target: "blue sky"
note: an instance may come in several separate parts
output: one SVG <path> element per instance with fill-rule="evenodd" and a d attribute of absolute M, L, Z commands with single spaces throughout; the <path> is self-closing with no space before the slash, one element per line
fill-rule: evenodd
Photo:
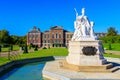
<path fill-rule="evenodd" d="M 18 36 L 26 35 L 28 31 L 30 31 L 33 27 L 34 25 L 40 28 L 41 31 L 49 30 L 50 27 L 56 25 L 63 26 L 63 28 L 70 31 L 74 31 L 74 27 L 75 13 L 74 8 L 76 8 L 80 16 L 81 14 L 81 8 L 84 7 L 86 11 L 85 10 L 85 15 L 88 16 L 89 20 L 95 22 L 94 29 L 95 32 L 107 32 L 107 29 L 111 26 L 115 27 L 118 31 L 120 34 L 120 29 L 119 31 L 120 25 L 120 0 L 0 0 L 0 30 L 5 29 L 9 31 L 11 35 L 20 35 Z"/>

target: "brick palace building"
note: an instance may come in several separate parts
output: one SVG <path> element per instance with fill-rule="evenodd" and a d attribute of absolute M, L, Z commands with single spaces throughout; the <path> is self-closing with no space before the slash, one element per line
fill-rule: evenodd
<path fill-rule="evenodd" d="M 74 32 L 70 32 L 66 30 L 65 30 L 60 26 L 55 26 L 50 28 L 50 30 L 47 30 L 43 32 L 39 31 L 41 30 L 35 26 L 34 26 L 32 30 L 29 32 L 28 31 L 27 38 L 27 45 L 31 44 L 32 43 L 34 45 L 38 45 L 40 47 L 67 47 L 68 45 L 69 40 L 71 40 L 73 33 Z M 106 33 L 95 33 L 98 37 L 102 37 L 106 35 Z"/>

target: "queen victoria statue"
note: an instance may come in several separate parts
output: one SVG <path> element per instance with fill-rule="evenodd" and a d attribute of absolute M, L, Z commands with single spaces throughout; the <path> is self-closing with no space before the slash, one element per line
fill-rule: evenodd
<path fill-rule="evenodd" d="M 74 26 L 75 30 L 73 35 L 71 41 L 69 41 L 69 45 L 68 49 L 69 53 L 67 57 L 66 58 L 67 63 L 81 66 L 82 65 L 101 65 L 106 63 L 106 58 L 105 60 L 102 54 L 104 53 L 104 50 L 102 46 L 102 42 L 99 40 L 98 39 L 94 32 L 93 25 L 94 27 L 94 23 L 87 18 L 87 16 L 85 16 L 85 10 L 86 9 L 82 8 L 82 14 L 80 15 L 79 16 L 77 12 L 75 8 L 76 14 L 76 20 L 74 22 Z"/>
<path fill-rule="evenodd" d="M 87 16 L 85 16 L 85 10 L 86 9 L 82 8 L 82 15 L 79 16 L 75 8 L 76 14 L 76 21 L 74 21 L 74 24 L 75 30 L 74 34 L 72 38 L 72 41 L 76 41 L 87 40 L 97 40 L 97 38 L 94 33 L 93 27 L 94 23 L 89 21 L 87 18 Z"/>

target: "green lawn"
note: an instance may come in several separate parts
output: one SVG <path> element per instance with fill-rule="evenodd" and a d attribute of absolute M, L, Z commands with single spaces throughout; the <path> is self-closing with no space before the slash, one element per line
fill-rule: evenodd
<path fill-rule="evenodd" d="M 32 52 L 28 54 L 24 54 L 20 55 L 21 59 L 30 58 L 38 57 L 51 56 L 67 56 L 68 54 L 68 49 L 66 48 L 52 48 L 50 49 L 43 49 L 38 51 Z"/>
<path fill-rule="evenodd" d="M 107 53 L 108 54 L 104 54 L 103 53 L 104 57 L 109 57 L 116 58 L 120 58 L 120 55 L 111 54 Z"/>
<path fill-rule="evenodd" d="M 50 49 L 44 49 L 37 51 L 29 53 L 18 55 L 20 56 L 16 56 L 16 58 L 11 58 L 11 60 L 18 59 L 22 59 L 33 58 L 43 57 L 50 56 L 67 56 L 68 54 L 68 49 L 66 48 L 52 48 Z M 4 64 L 10 61 L 10 60 L 9 60 L 5 57 L 0 57 L 0 65 Z M 120 58 L 120 55 L 108 54 L 104 54 L 105 57 L 109 57 Z"/>
<path fill-rule="evenodd" d="M 113 43 L 112 45 L 111 43 L 112 50 L 119 51 L 120 51 L 120 43 Z M 109 48 L 109 44 L 107 43 L 103 43 L 104 48 L 107 50 L 109 49 L 108 46 Z"/>
<path fill-rule="evenodd" d="M 11 61 L 6 58 L 8 57 L 0 57 L 0 65 L 4 64 L 8 62 L 9 62 Z"/>
<path fill-rule="evenodd" d="M 20 50 L 20 47 L 17 45 L 13 45 L 13 51 Z M 2 52 L 8 52 L 9 51 L 9 47 L 5 47 L 7 48 L 2 48 Z"/>

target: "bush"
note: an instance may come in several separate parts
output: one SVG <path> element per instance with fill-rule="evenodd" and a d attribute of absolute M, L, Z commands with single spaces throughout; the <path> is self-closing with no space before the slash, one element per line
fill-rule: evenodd
<path fill-rule="evenodd" d="M 111 50 L 112 50 L 111 45 L 109 42 L 108 49 Z"/>
<path fill-rule="evenodd" d="M 26 44 L 24 47 L 24 52 L 22 53 L 28 53 L 28 49 Z"/>
<path fill-rule="evenodd" d="M 9 44 L 4 44 L 3 46 L 4 48 L 9 47 Z"/>
<path fill-rule="evenodd" d="M 2 48 L 0 44 L 0 51 L 1 53 L 1 48 Z"/>
<path fill-rule="evenodd" d="M 30 42 L 29 49 L 34 48 L 35 48 L 36 45 L 34 45 L 31 43 Z"/>
<path fill-rule="evenodd" d="M 41 48 L 44 49 L 48 49 L 45 47 Z"/>
<path fill-rule="evenodd" d="M 116 35 L 118 36 L 109 36 L 101 37 L 100 40 L 101 40 L 105 43 L 120 43 L 120 35 Z"/>
<path fill-rule="evenodd" d="M 10 45 L 10 49 L 12 52 L 13 48 L 13 45 Z"/>
<path fill-rule="evenodd" d="M 34 51 L 38 51 L 38 45 L 35 45 Z"/>

